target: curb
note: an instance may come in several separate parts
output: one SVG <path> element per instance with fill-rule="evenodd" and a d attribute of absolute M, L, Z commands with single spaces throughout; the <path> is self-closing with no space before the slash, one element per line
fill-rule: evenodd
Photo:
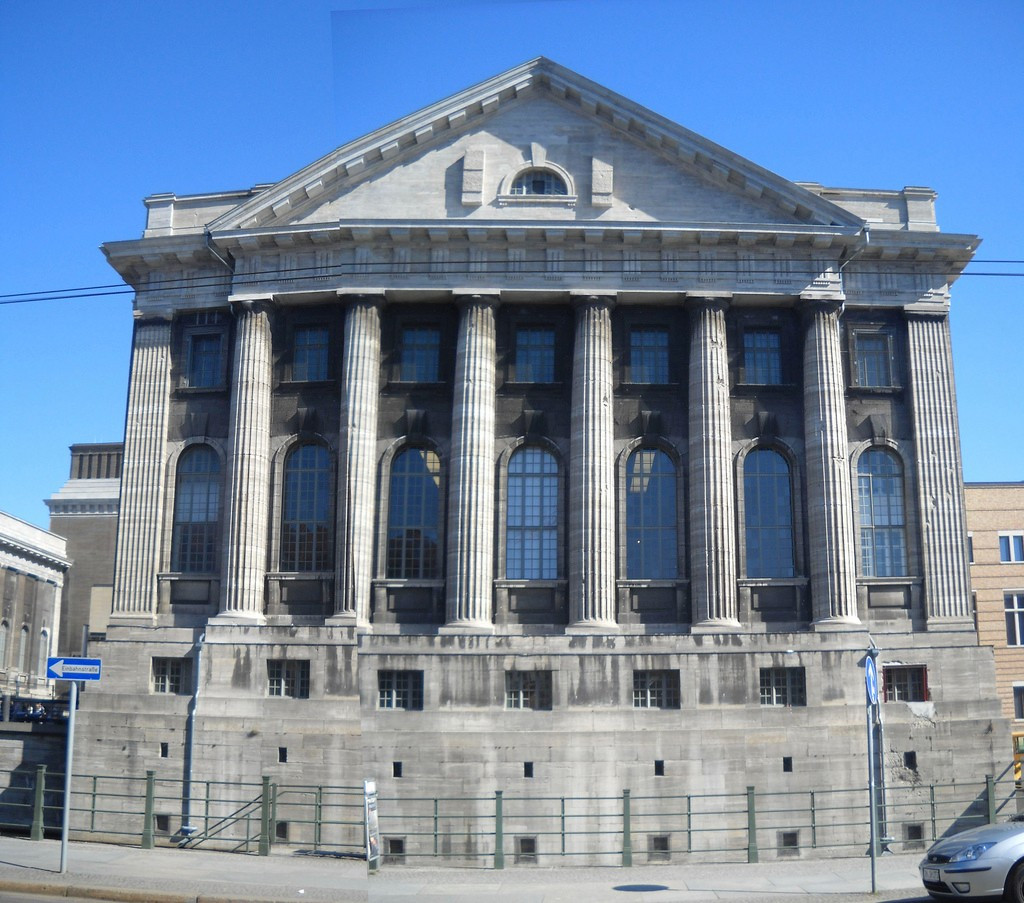
<path fill-rule="evenodd" d="M 90 886 L 9 880 L 0 880 L 0 892 L 7 891 L 14 893 L 35 894 L 53 897 L 76 897 L 120 903 L 295 903 L 292 899 L 286 900 L 275 898 L 246 896 L 242 897 L 200 893 L 190 893 L 186 894 L 168 891 L 132 889 L 127 888 Z"/>

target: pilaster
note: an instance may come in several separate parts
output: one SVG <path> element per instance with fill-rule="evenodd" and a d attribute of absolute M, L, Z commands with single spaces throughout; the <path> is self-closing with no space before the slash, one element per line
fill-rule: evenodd
<path fill-rule="evenodd" d="M 360 295 L 350 298 L 345 317 L 341 399 L 341 435 L 339 467 L 336 542 L 336 609 L 331 623 L 354 623 L 364 626 L 369 623 L 373 551 L 373 525 L 375 520 L 376 452 L 380 362 L 380 308 L 383 298 Z"/>
<path fill-rule="evenodd" d="M 226 569 L 220 618 L 263 621 L 267 559 L 267 542 L 270 502 L 270 428 L 272 369 L 271 327 L 267 302 L 235 302 L 236 334 L 232 368 L 231 390 L 226 540 Z"/>
<path fill-rule="evenodd" d="M 610 310 L 614 302 L 611 297 L 583 296 L 577 298 L 573 366 L 569 476 L 570 494 L 569 517 L 569 591 L 570 629 L 604 629 L 615 626 L 615 503 L 613 449 L 613 384 Z"/>
<path fill-rule="evenodd" d="M 157 603 L 157 574 L 160 569 L 160 543 L 164 518 L 164 502 L 166 479 L 166 446 L 170 385 L 170 351 L 171 323 L 165 319 L 137 319 L 135 324 L 125 432 L 125 442 L 111 619 L 136 618 L 147 620 L 155 618 Z"/>
<path fill-rule="evenodd" d="M 495 370 L 496 347 L 494 308 L 496 298 L 482 295 L 460 297 L 460 320 L 457 348 L 451 443 L 451 476 L 448 521 L 446 590 L 447 594 L 447 629 L 492 629 L 494 488 Z"/>
<path fill-rule="evenodd" d="M 808 304 L 805 325 L 804 362 L 804 419 L 808 498 L 808 523 L 811 540 L 809 563 L 814 622 L 819 629 L 859 625 L 856 601 L 856 568 L 853 499 L 849 463 L 845 403 L 845 382 L 842 364 L 839 323 L 842 310 L 840 301 L 815 301 Z"/>
<path fill-rule="evenodd" d="M 738 629 L 736 570 L 735 512 L 731 443 L 728 361 L 725 316 L 728 299 L 699 297 L 687 302 L 692 314 L 689 373 L 689 468 L 691 523 L 690 564 L 694 631 L 720 632 Z"/>
<path fill-rule="evenodd" d="M 909 377 L 915 438 L 925 599 L 929 624 L 941 621 L 971 622 L 971 597 L 966 549 L 966 526 L 960 449 L 948 315 L 944 312 L 908 314 Z"/>

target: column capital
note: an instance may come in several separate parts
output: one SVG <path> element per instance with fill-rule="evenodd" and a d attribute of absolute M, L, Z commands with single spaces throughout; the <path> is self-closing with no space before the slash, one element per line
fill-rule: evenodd
<path fill-rule="evenodd" d="M 167 325 L 171 323 L 173 316 L 170 311 L 162 311 L 158 312 L 150 311 L 134 310 L 132 313 L 133 319 L 136 325 L 145 326 Z"/>
<path fill-rule="evenodd" d="M 383 291 L 374 291 L 354 292 L 342 290 L 337 290 L 336 295 L 339 301 L 348 305 L 362 304 L 379 308 L 386 304 L 386 297 Z"/>
<path fill-rule="evenodd" d="M 498 307 L 501 302 L 499 290 L 469 290 L 461 291 L 453 292 L 453 301 L 459 308 L 480 305 L 494 309 Z"/>
<path fill-rule="evenodd" d="M 275 306 L 274 301 L 272 296 L 264 295 L 235 295 L 228 298 L 232 312 L 236 315 L 243 313 L 264 313 L 268 312 Z"/>
<path fill-rule="evenodd" d="M 904 314 L 908 320 L 925 321 L 942 321 L 948 319 L 950 311 L 948 305 L 922 305 L 911 305 L 904 307 Z"/>
<path fill-rule="evenodd" d="M 571 303 L 574 309 L 591 306 L 601 307 L 610 310 L 617 304 L 617 293 L 598 293 L 586 291 L 572 290 L 569 293 Z"/>
<path fill-rule="evenodd" d="M 845 301 L 842 299 L 817 297 L 804 300 L 803 295 L 797 309 L 803 324 L 806 325 L 814 320 L 818 316 L 842 316 L 845 310 Z"/>
<path fill-rule="evenodd" d="M 731 292 L 683 292 L 685 306 L 724 311 L 730 306 L 733 296 Z"/>

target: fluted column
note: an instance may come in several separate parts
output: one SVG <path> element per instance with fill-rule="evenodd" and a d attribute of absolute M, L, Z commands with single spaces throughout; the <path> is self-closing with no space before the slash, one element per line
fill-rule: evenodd
<path fill-rule="evenodd" d="M 692 314 L 689 373 L 689 466 L 691 529 L 690 555 L 694 629 L 708 631 L 733 630 L 739 627 L 737 610 L 735 516 L 731 437 L 728 361 L 725 316 L 727 300 L 698 298 L 688 304 Z"/>
<path fill-rule="evenodd" d="M 122 473 L 112 610 L 113 618 L 151 618 L 156 614 L 157 574 L 160 568 L 160 543 L 165 517 L 164 508 L 167 428 L 170 384 L 170 348 L 171 326 L 167 320 L 139 320 L 135 323 L 125 435 L 124 464 Z"/>
<path fill-rule="evenodd" d="M 494 502 L 495 350 L 494 298 L 475 295 L 462 298 L 457 350 L 451 444 L 451 477 L 449 501 L 447 546 L 447 626 L 458 628 L 490 628 L 492 623 Z"/>
<path fill-rule="evenodd" d="M 804 418 L 810 546 L 809 564 L 814 621 L 822 627 L 857 624 L 854 517 L 845 404 L 845 379 L 842 365 L 839 322 L 842 309 L 841 302 L 810 302 L 806 318 L 804 352 Z"/>
<path fill-rule="evenodd" d="M 267 540 L 270 504 L 270 425 L 272 376 L 271 331 L 267 304 L 263 302 L 236 303 L 236 335 L 232 370 L 229 443 L 230 447 L 227 501 L 226 568 L 221 617 L 259 620 L 263 618 L 267 556 Z"/>
<path fill-rule="evenodd" d="M 921 517 L 924 584 L 928 621 L 971 621 L 970 588 L 965 539 L 966 530 L 959 437 L 954 385 L 948 315 L 944 311 L 934 314 L 908 314 L 908 335 L 911 395 L 916 448 L 918 492 Z"/>
<path fill-rule="evenodd" d="M 375 513 L 376 451 L 380 363 L 380 298 L 357 297 L 350 300 L 345 316 L 341 405 L 341 431 L 336 535 L 337 539 L 336 608 L 334 622 L 355 622 L 363 626 L 369 623 Z"/>
<path fill-rule="evenodd" d="M 615 510 L 613 444 L 613 380 L 610 312 L 612 298 L 588 296 L 577 300 L 574 344 L 569 475 L 570 494 L 569 519 L 569 583 L 570 627 L 603 629 L 615 625 Z"/>

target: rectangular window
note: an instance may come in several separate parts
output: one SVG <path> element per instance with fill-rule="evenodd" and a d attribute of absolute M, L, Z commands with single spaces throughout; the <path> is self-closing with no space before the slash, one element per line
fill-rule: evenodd
<path fill-rule="evenodd" d="M 876 331 L 860 331 L 854 333 L 855 378 L 857 386 L 868 388 L 885 388 L 895 386 L 893 354 L 893 337 L 888 333 Z"/>
<path fill-rule="evenodd" d="M 633 708 L 680 709 L 680 685 L 679 672 L 675 670 L 635 670 L 633 677 Z"/>
<path fill-rule="evenodd" d="M 329 343 L 329 329 L 324 326 L 299 326 L 294 330 L 293 341 L 292 381 L 322 381 L 328 379 Z"/>
<path fill-rule="evenodd" d="M 224 337 L 221 331 L 215 332 L 191 332 L 186 337 L 186 355 L 185 386 L 189 388 L 217 388 L 223 384 L 223 365 Z"/>
<path fill-rule="evenodd" d="M 506 709 L 552 710 L 552 671 L 524 671 L 512 670 L 505 673 Z"/>
<path fill-rule="evenodd" d="M 281 660 L 268 660 L 268 696 L 304 699 L 309 698 L 310 682 L 310 660 Z"/>
<path fill-rule="evenodd" d="M 191 694 L 192 690 L 191 667 L 191 659 L 179 658 L 153 657 L 152 662 L 152 684 L 154 693 L 184 695 Z"/>
<path fill-rule="evenodd" d="M 515 381 L 521 383 L 550 383 L 554 381 L 555 363 L 555 337 L 552 328 L 517 328 L 515 339 Z"/>
<path fill-rule="evenodd" d="M 440 330 L 435 327 L 423 326 L 415 326 L 402 329 L 400 356 L 400 381 L 408 382 L 434 383 L 439 381 Z"/>
<path fill-rule="evenodd" d="M 629 361 L 630 371 L 629 382 L 641 384 L 664 384 L 669 382 L 668 351 L 668 331 L 663 328 L 635 328 L 630 330 L 630 340 Z"/>
<path fill-rule="evenodd" d="M 883 676 L 884 702 L 922 702 L 928 699 L 926 666 L 883 666 Z"/>
<path fill-rule="evenodd" d="M 1004 601 L 1007 643 L 1010 646 L 1024 646 L 1024 592 L 1004 594 Z"/>
<path fill-rule="evenodd" d="M 411 670 L 383 670 L 378 672 L 379 709 L 423 710 L 423 672 Z"/>
<path fill-rule="evenodd" d="M 752 385 L 781 385 L 783 381 L 782 376 L 781 337 L 779 332 L 774 330 L 743 330 L 743 382 Z"/>
<path fill-rule="evenodd" d="M 1024 533 L 1001 533 L 999 537 L 1000 559 L 1001 563 L 1019 563 L 1024 562 Z"/>
<path fill-rule="evenodd" d="M 781 706 L 806 706 L 806 686 L 805 669 L 801 667 L 760 668 L 760 705 Z"/>
<path fill-rule="evenodd" d="M 973 533 L 968 533 L 967 538 L 967 542 L 968 560 L 970 564 L 974 564 L 975 562 L 974 558 Z"/>
<path fill-rule="evenodd" d="M 1024 686 L 1013 686 L 1014 716 L 1015 720 L 1024 720 Z"/>

